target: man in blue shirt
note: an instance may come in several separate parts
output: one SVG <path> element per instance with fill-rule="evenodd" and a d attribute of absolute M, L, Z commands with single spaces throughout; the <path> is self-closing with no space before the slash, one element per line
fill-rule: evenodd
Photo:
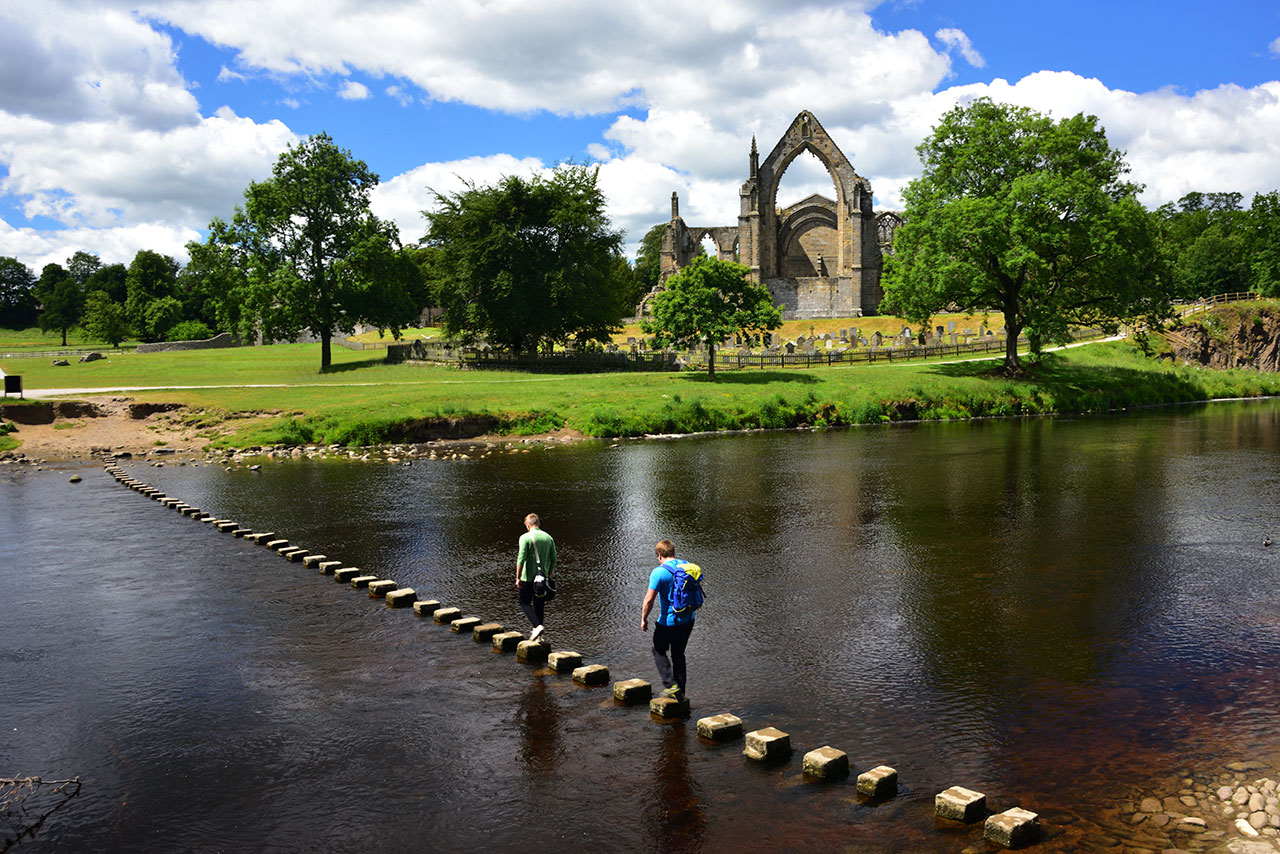
<path fill-rule="evenodd" d="M 662 540 L 655 545 L 655 553 L 662 563 L 651 571 L 647 591 L 642 608 L 641 631 L 648 631 L 648 620 L 655 598 L 659 600 L 659 614 L 655 622 L 653 636 L 653 657 L 665 689 L 662 696 L 683 700 L 687 685 L 685 650 L 694 625 L 694 609 L 681 614 L 674 613 L 671 608 L 675 561 L 675 548 L 671 540 Z"/>

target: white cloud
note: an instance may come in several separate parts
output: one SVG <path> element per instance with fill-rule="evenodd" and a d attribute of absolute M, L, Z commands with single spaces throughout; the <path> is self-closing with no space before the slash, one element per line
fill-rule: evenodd
<path fill-rule="evenodd" d="M 551 169 L 535 158 L 520 159 L 503 154 L 485 157 L 474 157 L 445 162 L 425 164 L 380 183 L 371 194 L 371 209 L 378 217 L 395 222 L 405 243 L 416 242 L 424 235 L 427 227 L 421 211 L 436 208 L 435 192 L 447 195 L 460 191 L 470 182 L 481 186 L 495 183 L 504 176 L 515 175 L 547 174 Z"/>
<path fill-rule="evenodd" d="M 367 99 L 370 95 L 368 87 L 358 81 L 348 80 L 343 85 L 338 92 L 338 97 L 344 100 L 350 100 L 354 101 Z"/>
<path fill-rule="evenodd" d="M 8 167 L 8 174 L 0 182 L 0 190 L 20 198 L 27 217 L 45 216 L 69 226 L 111 227 L 152 222 L 171 222 L 204 227 L 213 215 L 229 216 L 250 180 L 266 178 L 276 157 L 295 137 L 280 121 L 260 125 L 225 108 L 210 117 L 168 130 L 131 129 L 122 121 L 85 121 L 61 125 L 28 116 L 0 115 L 0 158 Z"/>
<path fill-rule="evenodd" d="M 248 181 L 263 176 L 293 134 L 281 121 L 259 123 L 197 102 L 176 67 L 176 47 L 150 21 L 162 21 L 236 53 L 217 79 L 279 83 L 261 99 L 297 110 L 301 91 L 327 88 L 336 76 L 340 97 L 368 99 L 371 90 L 351 77 L 394 80 L 382 91 L 403 106 L 449 100 L 516 114 L 611 115 L 602 136 L 576 144 L 599 164 L 612 218 L 634 244 L 650 225 L 668 219 L 670 192 L 678 191 L 685 220 L 702 225 L 734 224 L 753 133 L 763 159 L 800 109 L 812 110 L 859 172 L 871 179 L 880 207 L 899 207 L 904 185 L 920 172 L 915 148 L 949 107 L 982 94 L 1063 116 L 1080 111 L 1099 115 L 1113 145 L 1126 151 L 1149 205 L 1177 198 L 1189 190 L 1235 189 L 1248 195 L 1280 186 L 1280 83 L 1222 87 L 1186 95 L 1168 91 L 1133 94 L 1069 72 L 1039 72 L 1020 79 L 944 88 L 955 60 L 981 67 L 984 60 L 961 29 L 888 33 L 876 29 L 867 13 L 875 0 L 713 0 L 695 5 L 636 0 L 502 0 L 385 0 L 371 5 L 342 0 L 283 0 L 249 6 L 238 0 L 145 0 L 136 14 L 126 0 L 44 0 L 0 6 L 0 174 L 0 191 L 14 195 L 30 216 L 49 216 L 69 227 L 50 239 L 124 240 L 146 226 L 186 233 L 231 210 Z M 545 171 L 545 162 L 499 154 L 424 164 L 386 181 L 374 193 L 375 212 L 398 222 L 405 240 L 416 240 L 426 228 L 419 212 L 432 203 L 426 187 L 453 191 L 460 175 L 485 184 L 511 172 Z M 830 194 L 830 180 L 821 168 L 799 157 L 783 180 L 782 205 L 813 191 Z M 5 246 L 36 246 L 44 232 L 11 228 L 0 234 Z M 1280 38 L 1269 49 L 1280 57 Z"/>
<path fill-rule="evenodd" d="M 973 46 L 969 37 L 962 30 L 954 28 L 945 28 L 937 31 L 935 37 L 950 48 L 959 51 L 965 60 L 972 66 L 978 68 L 985 67 L 986 61 Z"/>
<path fill-rule="evenodd" d="M 1269 52 L 1274 56 L 1280 57 L 1280 37 L 1278 37 L 1269 44 Z"/>
<path fill-rule="evenodd" d="M 140 249 L 149 249 L 175 258 L 184 263 L 187 259 L 185 243 L 202 238 L 199 232 L 191 228 L 165 223 L 148 223 L 110 228 L 73 228 L 57 230 L 40 230 L 29 228 L 14 228 L 0 220 L 0 255 L 17 257 L 37 274 L 48 263 L 64 264 L 76 251 L 85 251 L 98 255 L 104 263 L 130 263 Z"/>

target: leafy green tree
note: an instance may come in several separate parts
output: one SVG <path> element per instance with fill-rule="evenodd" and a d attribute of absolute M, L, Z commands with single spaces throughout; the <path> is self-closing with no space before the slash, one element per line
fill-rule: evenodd
<path fill-rule="evenodd" d="M 186 245 L 190 260 L 181 273 L 180 289 L 184 303 L 184 316 L 200 319 L 212 328 L 229 332 L 241 340 L 252 339 L 257 328 L 253 313 L 248 303 L 250 295 L 249 274 L 256 264 L 249 235 L 243 226 L 243 214 L 239 213 L 239 225 L 215 218 L 210 222 L 208 239 L 204 242 L 191 241 Z"/>
<path fill-rule="evenodd" d="M 16 258 L 6 256 L 0 258 L 0 327 L 19 329 L 27 328 L 36 322 L 38 314 L 38 305 L 34 292 L 37 280 L 31 270 Z"/>
<path fill-rule="evenodd" d="M 118 347 L 121 342 L 127 338 L 130 332 L 124 306 L 115 300 L 104 290 L 92 290 L 86 295 L 84 311 L 80 323 L 81 329 L 89 339 L 108 342 L 112 347 Z"/>
<path fill-rule="evenodd" d="M 39 328 L 43 331 L 60 331 L 64 348 L 67 343 L 66 337 L 68 329 L 77 325 L 83 311 L 83 294 L 76 282 L 60 264 L 50 263 L 43 268 L 39 281 L 35 287 L 34 293 L 41 306 L 41 311 L 38 321 Z"/>
<path fill-rule="evenodd" d="M 96 254 L 81 251 L 77 251 L 68 259 L 66 268 L 70 276 L 76 281 L 82 292 L 87 292 L 87 284 L 91 276 L 102 268 L 102 262 Z"/>
<path fill-rule="evenodd" d="M 1121 321 L 1159 321 L 1170 314 L 1169 276 L 1156 222 L 1137 200 L 1138 187 L 1122 179 L 1128 171 L 1121 152 L 1111 149 L 1095 117 L 1080 114 L 1057 121 L 1028 109 L 981 98 L 948 112 L 918 149 L 925 169 L 905 190 L 905 223 L 895 236 L 894 255 L 886 260 L 884 309 L 921 323 L 949 306 L 968 311 L 1003 311 L 1008 337 L 1004 366 L 1009 373 L 1020 371 L 1016 340 L 1024 331 L 1035 354 L 1047 342 L 1067 342 L 1072 324 L 1114 330 Z"/>
<path fill-rule="evenodd" d="M 101 291 L 107 293 L 110 298 L 116 302 L 123 304 L 127 297 L 127 266 L 117 263 L 103 266 L 98 269 L 89 276 L 85 284 L 85 292 Z"/>
<path fill-rule="evenodd" d="M 468 184 L 464 190 L 450 195 L 435 193 L 438 209 L 424 212 L 430 227 L 425 239 L 427 276 L 446 331 L 465 340 L 480 335 L 503 347 L 522 352 L 575 336 L 580 342 L 608 340 L 633 309 L 634 280 L 621 255 L 622 235 L 610 227 L 595 168 L 571 164 L 557 169 L 549 178 L 510 176 L 487 188 Z"/>
<path fill-rule="evenodd" d="M 660 276 L 660 256 L 667 223 L 659 223 L 648 230 L 642 239 L 636 256 L 635 273 L 637 281 L 637 291 L 635 298 L 636 303 L 658 285 Z"/>
<path fill-rule="evenodd" d="M 168 335 L 170 330 L 182 320 L 183 303 L 175 297 L 169 296 L 152 300 L 146 304 L 144 312 L 144 321 L 147 339 L 157 341 L 169 340 Z"/>
<path fill-rule="evenodd" d="M 129 266 L 126 276 L 126 298 L 125 303 L 126 315 L 131 327 L 143 341 L 151 342 L 161 340 L 158 336 L 168 329 L 157 330 L 152 320 L 162 318 L 162 313 L 154 313 L 150 320 L 148 314 L 151 304 L 158 300 L 175 298 L 176 278 L 179 266 L 175 259 L 150 250 L 140 250 Z"/>
<path fill-rule="evenodd" d="M 749 270 L 745 266 L 705 256 L 697 256 L 677 274 L 668 279 L 663 290 L 650 302 L 651 318 L 641 319 L 641 327 L 646 334 L 653 334 L 659 347 L 696 341 L 708 347 L 709 379 L 715 380 L 714 363 L 715 348 L 735 333 L 748 334 L 776 329 L 781 325 L 781 311 L 772 302 L 767 288 L 748 280 Z"/>
<path fill-rule="evenodd" d="M 400 330 L 415 320 L 425 297 L 419 268 L 402 251 L 396 226 L 370 214 L 370 193 L 379 180 L 369 167 L 322 132 L 280 154 L 269 180 L 251 183 L 245 192 L 245 204 L 229 224 L 215 219 L 205 252 L 192 253 L 202 272 L 244 292 L 246 315 L 268 339 L 294 338 L 307 329 L 321 338 L 321 371 L 331 366 L 331 336 L 336 332 L 350 334 L 358 323 L 368 323 L 399 337 Z M 228 321 L 231 313 L 225 303 L 219 310 Z"/>
<path fill-rule="evenodd" d="M 1249 209 L 1246 228 L 1248 236 L 1251 287 L 1263 294 L 1280 297 L 1280 192 L 1272 191 L 1265 194 L 1256 194 Z"/>

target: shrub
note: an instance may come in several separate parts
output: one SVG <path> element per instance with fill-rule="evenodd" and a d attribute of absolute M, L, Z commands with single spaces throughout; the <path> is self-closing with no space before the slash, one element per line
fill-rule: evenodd
<path fill-rule="evenodd" d="M 215 332 L 202 322 L 197 320 L 184 320 L 171 327 L 166 336 L 169 341 L 186 341 L 203 340 L 214 337 Z"/>

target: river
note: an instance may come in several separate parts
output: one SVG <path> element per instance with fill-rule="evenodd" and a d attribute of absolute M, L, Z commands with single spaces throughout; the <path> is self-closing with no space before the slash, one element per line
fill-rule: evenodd
<path fill-rule="evenodd" d="M 663 724 L 593 688 L 529 665 L 175 513 L 120 486 L 99 468 L 0 468 L 0 686 L 5 694 L 0 774 L 81 777 L 84 786 L 17 851 L 403 851 L 424 849 L 671 851 L 786 850 L 895 852 L 981 850 L 981 828 L 934 821 L 933 795 L 954 784 L 984 792 L 995 810 L 1017 805 L 1039 812 L 1047 834 L 1036 850 L 1067 851 L 1120 832 L 1119 806 L 1184 775 L 1212 775 L 1241 759 L 1280 769 L 1280 547 L 1261 544 L 1280 533 L 1280 401 L 1270 399 L 1097 418 L 1008 420 L 594 443 L 401 466 L 339 461 L 265 461 L 259 470 L 128 461 L 124 468 L 173 496 L 413 588 L 467 613 L 527 631 L 512 595 L 514 548 L 525 512 L 538 511 L 560 550 L 561 596 L 549 606 L 548 640 L 610 667 L 613 677 L 657 679 L 638 617 L 656 539 L 667 538 L 705 570 L 707 598 L 689 647 L 692 718 L 731 711 L 751 730 L 771 725 L 791 734 L 793 760 L 760 768 L 741 757 L 741 741 L 712 746 L 697 739 L 693 721 Z M 800 775 L 800 755 L 827 744 L 848 752 L 854 774 L 883 763 L 899 770 L 900 796 L 880 804 L 860 801 L 850 780 L 820 785 Z"/>

